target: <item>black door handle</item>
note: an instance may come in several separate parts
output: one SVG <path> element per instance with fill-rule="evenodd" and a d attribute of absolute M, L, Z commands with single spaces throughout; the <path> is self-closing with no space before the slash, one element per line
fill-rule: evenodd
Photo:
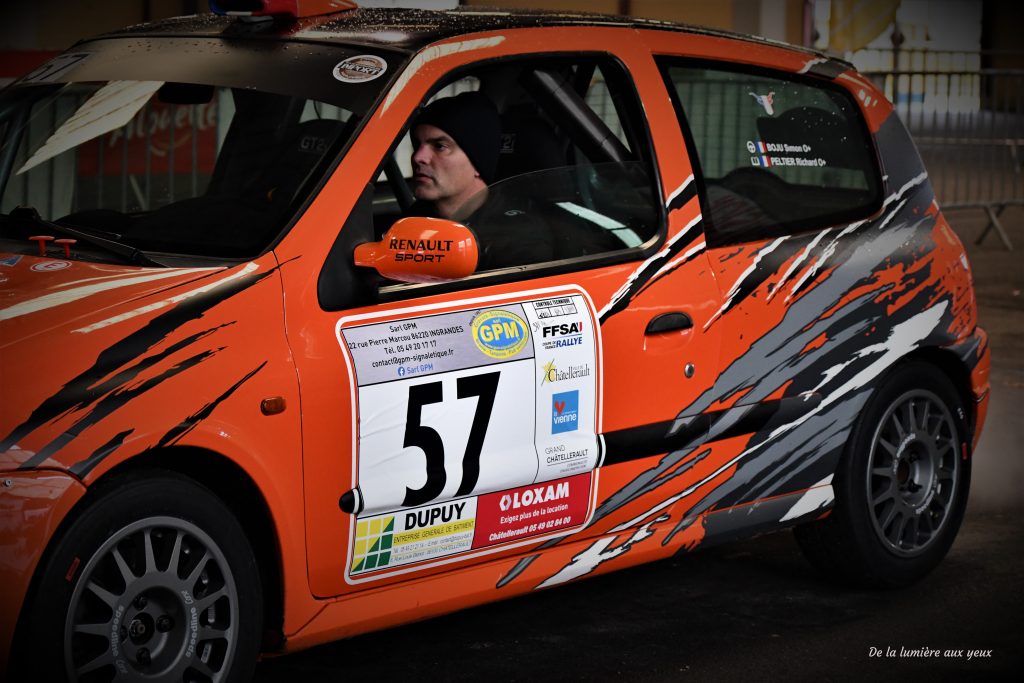
<path fill-rule="evenodd" d="M 681 312 L 673 312 L 661 314 L 651 319 L 646 328 L 645 334 L 649 335 L 680 330 L 687 330 L 693 328 L 693 322 L 689 315 Z"/>

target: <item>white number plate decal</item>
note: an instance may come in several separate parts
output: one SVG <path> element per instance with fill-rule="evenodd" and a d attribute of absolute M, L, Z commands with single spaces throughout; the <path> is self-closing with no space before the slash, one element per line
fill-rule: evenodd
<path fill-rule="evenodd" d="M 348 570 L 352 576 L 483 549 L 583 525 L 591 509 L 592 473 L 598 461 L 599 343 L 593 308 L 586 297 L 571 291 L 562 295 L 428 314 L 404 315 L 400 312 L 340 321 L 337 334 L 354 370 L 358 433 L 355 471 L 363 507 L 355 523 Z"/>

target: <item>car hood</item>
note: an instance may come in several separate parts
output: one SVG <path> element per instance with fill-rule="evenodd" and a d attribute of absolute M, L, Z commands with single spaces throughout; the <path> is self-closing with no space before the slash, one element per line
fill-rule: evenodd
<path fill-rule="evenodd" d="M 35 413 L 54 396 L 77 396 L 104 380 L 106 373 L 101 367 L 120 368 L 122 351 L 110 351 L 134 329 L 189 298 L 225 280 L 224 268 L 145 268 L 5 254 L 0 254 L 0 384 L 3 388 L 4 407 L 0 414 L 0 438 L 10 443 L 0 443 L 0 471 L 18 466 L 31 454 L 20 450 L 21 435 L 16 428 L 31 413 L 30 423 L 40 428 L 51 440 L 68 428 L 65 418 L 75 420 L 63 410 L 44 419 Z M 55 461 L 46 461 L 44 467 L 61 466 Z M 95 369 L 82 376 L 82 370 L 91 366 Z M 70 399 L 69 407 L 78 404 Z"/>
<path fill-rule="evenodd" d="M 0 254 L 0 350 L 40 335 L 65 328 L 68 334 L 90 332 L 111 324 L 130 314 L 134 304 L 144 306 L 143 299 L 219 272 L 223 268 L 146 268 L 5 254 Z"/>

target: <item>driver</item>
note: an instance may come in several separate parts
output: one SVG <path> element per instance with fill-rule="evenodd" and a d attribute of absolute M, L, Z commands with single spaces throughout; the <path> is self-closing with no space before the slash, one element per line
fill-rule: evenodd
<path fill-rule="evenodd" d="M 412 145 L 413 193 L 417 200 L 407 213 L 413 215 L 435 217 L 458 221 L 474 230 L 480 249 L 479 271 L 548 261 L 554 258 L 553 241 L 549 231 L 522 209 L 508 205 L 508 200 L 516 193 L 488 190 L 497 169 L 501 133 L 498 110 L 486 95 L 473 91 L 433 101 L 415 118 L 410 128 Z M 521 205 L 525 196 L 516 199 Z"/>

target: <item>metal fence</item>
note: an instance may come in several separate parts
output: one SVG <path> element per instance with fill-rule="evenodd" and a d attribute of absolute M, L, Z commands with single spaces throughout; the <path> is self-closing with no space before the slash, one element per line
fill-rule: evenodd
<path fill-rule="evenodd" d="M 1024 70 L 978 68 L 958 71 L 901 70 L 865 72 L 894 104 L 897 113 L 911 132 L 927 168 L 938 199 L 943 208 L 975 208 L 985 211 L 989 222 L 977 240 L 979 244 L 994 230 L 1008 250 L 1013 248 L 1012 242 L 999 218 L 1008 205 L 1024 205 L 1024 176 L 1022 172 L 1024 149 Z"/>

